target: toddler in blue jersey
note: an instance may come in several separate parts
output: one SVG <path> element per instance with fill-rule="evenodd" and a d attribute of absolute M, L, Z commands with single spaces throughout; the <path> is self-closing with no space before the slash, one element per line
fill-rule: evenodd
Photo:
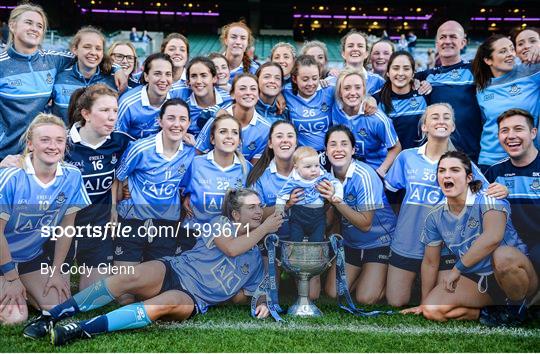
<path fill-rule="evenodd" d="M 292 206 L 289 222 L 290 230 L 290 241 L 301 242 L 307 237 L 309 242 L 322 242 L 324 239 L 324 234 L 326 226 L 326 218 L 325 214 L 324 201 L 316 186 L 323 180 L 328 180 L 334 185 L 335 193 L 331 201 L 339 204 L 343 199 L 343 187 L 339 181 L 329 173 L 324 173 L 320 167 L 318 154 L 312 147 L 299 147 L 293 155 L 294 169 L 287 181 L 278 194 L 276 201 L 276 210 L 283 212 L 286 204 L 291 194 L 294 190 L 299 188 L 303 189 L 303 199 L 298 203 Z"/>

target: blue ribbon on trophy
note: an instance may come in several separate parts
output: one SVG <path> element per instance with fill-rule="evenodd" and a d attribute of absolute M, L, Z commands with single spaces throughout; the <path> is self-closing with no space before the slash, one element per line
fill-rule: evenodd
<path fill-rule="evenodd" d="M 354 315 L 366 317 L 370 317 L 377 316 L 381 314 L 394 314 L 394 311 L 366 311 L 355 306 L 348 289 L 348 285 L 345 270 L 345 256 L 343 244 L 343 239 L 340 235 L 334 234 L 330 236 L 330 241 L 336 257 L 336 296 L 339 307 Z M 342 297 L 345 297 L 346 304 L 342 304 Z"/>
<path fill-rule="evenodd" d="M 251 302 L 251 313 L 254 318 L 256 316 L 255 312 L 258 299 L 261 295 L 266 295 L 266 303 L 272 317 L 279 322 L 283 321 L 280 315 L 283 311 L 279 305 L 279 300 L 277 287 L 275 263 L 276 263 L 275 256 L 276 253 L 275 248 L 279 239 L 277 235 L 271 233 L 265 240 L 265 245 L 268 251 L 269 265 L 268 275 L 264 277 L 257 291 L 257 295 L 253 296 Z"/>

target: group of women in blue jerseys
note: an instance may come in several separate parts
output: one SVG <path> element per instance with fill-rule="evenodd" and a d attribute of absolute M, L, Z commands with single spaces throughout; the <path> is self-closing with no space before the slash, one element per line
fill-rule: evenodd
<path fill-rule="evenodd" d="M 343 236 L 346 280 L 353 298 L 360 304 L 387 303 L 398 308 L 420 299 L 421 306 L 405 310 L 434 320 L 477 319 L 482 309 L 505 300 L 520 304 L 535 293 L 539 281 L 526 249 L 511 223 L 507 186 L 488 182 L 482 172 L 506 155 L 497 138 L 497 117 L 511 107 L 531 112 L 537 128 L 540 109 L 540 47 L 537 29 L 526 29 L 512 41 L 503 35 L 493 35 L 480 45 L 472 65 L 459 56 L 465 43 L 463 27 L 451 20 L 438 27 L 436 43 L 442 65 L 417 74 L 414 57 L 385 40 L 370 44 L 366 35 L 353 29 L 341 39 L 342 68 L 329 68 L 326 45 L 318 41 L 306 42 L 298 54 L 292 43 L 276 43 L 267 61 L 261 65 L 247 54 L 255 39 L 245 22 L 229 23 L 220 31 L 224 52 L 190 58 L 189 40 L 179 32 L 166 36 L 158 53 L 151 54 L 140 64 L 131 42 L 116 42 L 107 50 L 105 37 L 96 27 L 83 27 L 74 35 L 69 52 L 44 51 L 40 46 L 47 28 L 47 17 L 41 7 L 25 3 L 13 9 L 9 20 L 10 42 L 0 57 L 0 296 L 0 324 L 25 323 L 29 317 L 29 305 L 41 311 L 23 330 L 26 337 L 37 338 L 50 334 L 56 345 L 106 332 L 144 327 L 161 318 L 180 321 L 206 312 L 210 306 L 230 300 L 237 304 L 252 298 L 252 315 L 265 319 L 272 311 L 266 277 L 269 256 L 261 246 L 266 235 L 276 233 L 282 241 L 289 238 L 288 209 L 302 198 L 302 189 L 293 190 L 282 214 L 275 212 L 276 197 L 296 167 L 292 156 L 298 146 L 310 146 L 319 153 L 322 166 L 344 185 L 343 201 L 335 201 L 333 184 L 325 180 L 316 187 L 326 202 L 327 234 L 337 233 Z M 315 277 L 310 284 L 310 297 L 337 296 L 335 263 L 323 278 Z M 106 305 L 115 300 L 124 307 L 88 320 L 62 325 L 59 320 Z M 78 293 L 71 295 L 69 268 L 82 265 Z M 519 279 L 509 280 L 501 274 L 511 265 L 525 270 Z M 517 286 L 525 287 L 519 296 L 511 289 Z M 114 269 L 127 269 L 116 275 Z"/>

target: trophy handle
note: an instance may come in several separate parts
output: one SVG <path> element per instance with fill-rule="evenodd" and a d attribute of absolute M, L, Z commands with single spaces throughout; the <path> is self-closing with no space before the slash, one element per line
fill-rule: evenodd
<path fill-rule="evenodd" d="M 343 240 L 343 236 L 339 235 L 341 234 L 333 233 L 335 234 L 330 235 L 329 239 L 335 238 L 338 239 Z M 336 252 L 334 250 L 334 254 L 333 256 L 328 263 L 329 268 L 330 267 L 336 258 L 337 256 Z"/>

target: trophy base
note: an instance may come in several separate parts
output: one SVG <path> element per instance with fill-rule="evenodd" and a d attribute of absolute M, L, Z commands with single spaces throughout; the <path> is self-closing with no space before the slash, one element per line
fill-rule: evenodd
<path fill-rule="evenodd" d="M 303 299 L 304 298 L 300 298 L 291 306 L 290 306 L 287 312 L 289 316 L 290 315 L 306 317 L 317 317 L 322 316 L 322 313 L 314 303 L 307 298 Z"/>

